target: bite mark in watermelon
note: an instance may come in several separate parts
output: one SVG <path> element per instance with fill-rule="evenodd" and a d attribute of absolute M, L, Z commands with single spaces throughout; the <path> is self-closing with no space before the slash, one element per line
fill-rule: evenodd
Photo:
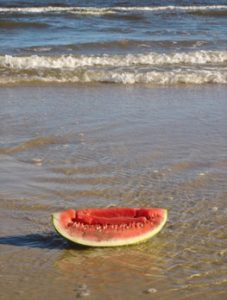
<path fill-rule="evenodd" d="M 112 208 L 93 208 L 77 210 L 71 209 L 55 213 L 52 215 L 53 225 L 58 233 L 67 239 L 75 243 L 88 246 L 99 247 L 108 247 L 128 245 L 142 242 L 156 235 L 164 226 L 167 220 L 167 210 L 160 208 L 128 208 L 114 207 Z"/>

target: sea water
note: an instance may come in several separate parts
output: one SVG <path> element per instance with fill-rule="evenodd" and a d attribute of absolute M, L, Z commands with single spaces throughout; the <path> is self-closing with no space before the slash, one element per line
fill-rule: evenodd
<path fill-rule="evenodd" d="M 226 229 L 227 211 L 226 207 L 227 191 L 227 50 L 227 1 L 72 1 L 0 0 L 0 300 L 74 300 L 78 298 L 117 300 L 153 299 L 170 300 L 227 300 L 227 233 Z M 68 243 L 55 232 L 51 220 L 51 213 L 69 208 L 104 207 L 108 206 L 161 207 L 168 209 L 168 222 L 160 233 L 145 243 L 129 247 L 84 249 Z"/>
<path fill-rule="evenodd" d="M 227 4 L 226 0 L 212 1 L 207 0 L 193 1 L 145 1 L 117 1 L 112 0 L 102 1 L 56 1 L 50 0 L 34 1 L 30 0 L 22 1 L 17 0 L 9 1 L 2 0 L 0 6 L 0 85 L 27 83 L 109 83 L 132 84 L 143 83 L 153 85 L 198 84 L 211 83 L 226 84 L 227 80 L 227 37 Z"/>

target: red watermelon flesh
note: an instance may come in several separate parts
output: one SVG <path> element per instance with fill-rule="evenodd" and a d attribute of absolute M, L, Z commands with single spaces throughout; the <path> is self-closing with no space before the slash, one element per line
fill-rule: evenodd
<path fill-rule="evenodd" d="M 84 245 L 91 246 L 98 246 L 103 247 L 127 245 L 137 243 L 152 237 L 159 232 L 167 221 L 167 210 L 160 208 L 127 208 L 116 207 L 112 208 L 93 208 L 77 210 L 71 209 L 61 212 L 52 214 L 54 227 L 62 236 L 73 242 Z"/>

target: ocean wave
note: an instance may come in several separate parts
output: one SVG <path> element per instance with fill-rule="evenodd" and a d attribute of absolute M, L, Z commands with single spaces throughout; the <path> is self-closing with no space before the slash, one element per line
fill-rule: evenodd
<path fill-rule="evenodd" d="M 160 53 L 137 54 L 117 55 L 108 55 L 106 54 L 98 56 L 92 55 L 89 56 L 81 55 L 39 56 L 38 55 L 26 56 L 12 56 L 10 55 L 0 56 L 0 67 L 11 69 L 69 69 L 69 70 L 81 67 L 103 66 L 116 67 L 143 66 L 151 66 L 171 65 L 182 64 L 193 65 L 216 64 L 223 64 L 227 63 L 227 51 L 202 51 L 187 52 L 169 53 L 158 54 Z"/>
<path fill-rule="evenodd" d="M 227 84 L 227 69 L 225 72 L 216 70 L 189 70 L 175 69 L 171 71 L 156 71 L 142 72 L 134 70 L 135 71 L 107 70 L 85 70 L 72 73 L 68 72 L 52 73 L 54 72 L 32 74 L 30 73 L 20 73 L 10 74 L 10 76 L 0 76 L 0 85 L 3 86 L 7 85 L 30 84 L 41 84 L 39 83 L 49 84 L 84 83 L 110 83 L 130 85 L 137 84 L 164 85 L 191 84 Z"/>
<path fill-rule="evenodd" d="M 0 56 L 0 71 L 1 69 L 0 82 L 1 85 L 9 84 L 42 82 L 45 83 L 84 83 L 93 82 L 131 84 L 141 83 L 156 84 L 176 84 L 180 83 L 187 84 L 218 83 L 227 84 L 227 51 L 195 51 L 193 52 L 165 53 L 161 54 L 157 53 L 142 54 L 112 55 L 89 56 L 81 55 L 40 56 L 36 55 L 28 56 L 12 56 L 10 55 Z"/>
<path fill-rule="evenodd" d="M 87 51 L 88 55 L 91 49 L 91 54 L 96 50 L 98 50 L 100 56 L 103 53 L 108 52 L 109 54 L 118 52 L 118 54 L 126 50 L 131 51 L 135 51 L 135 49 L 161 49 L 165 48 L 167 50 L 175 49 L 180 47 L 181 49 L 194 48 L 198 48 L 203 46 L 207 46 L 212 43 L 206 40 L 170 40 L 161 39 L 157 41 L 138 40 L 130 39 L 123 39 L 119 40 L 106 41 L 88 42 L 78 43 L 72 44 L 46 45 L 36 46 L 21 48 L 20 51 L 21 53 L 42 54 L 42 52 L 47 52 L 57 54 L 59 55 L 63 53 L 73 54 Z M 219 44 L 226 41 L 219 40 Z"/>
<path fill-rule="evenodd" d="M 189 14 L 193 16 L 204 17 L 213 17 L 217 18 L 220 17 L 222 18 L 227 17 L 227 9 L 221 10 L 222 9 L 218 10 L 202 10 L 192 11 L 188 12 Z"/>
<path fill-rule="evenodd" d="M 41 22 L 24 22 L 14 21 L 4 20 L 0 20 L 0 28 L 9 30 L 10 29 L 28 28 L 38 28 L 36 29 L 48 27 L 48 24 Z"/>
<path fill-rule="evenodd" d="M 169 6 L 138 6 L 132 7 L 134 6 L 128 7 L 99 7 L 70 7 L 64 6 L 60 7 L 56 6 L 34 7 L 0 7 L 0 13 L 50 13 L 48 12 L 55 13 L 64 12 L 76 14 L 86 14 L 97 15 L 110 14 L 114 14 L 122 12 L 134 12 L 139 11 L 144 12 L 148 11 L 153 12 L 168 11 L 166 12 L 173 11 L 199 11 L 222 10 L 227 10 L 227 5 L 214 5 L 192 6 L 173 6 L 169 5 Z"/>

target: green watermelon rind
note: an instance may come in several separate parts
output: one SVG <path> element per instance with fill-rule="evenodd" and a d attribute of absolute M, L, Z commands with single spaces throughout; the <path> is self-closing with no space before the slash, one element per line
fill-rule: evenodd
<path fill-rule="evenodd" d="M 107 247 L 124 246 L 141 243 L 146 241 L 154 236 L 161 231 L 167 221 L 168 217 L 168 212 L 165 208 L 164 210 L 163 208 L 164 216 L 162 220 L 159 225 L 144 234 L 138 235 L 132 238 L 125 238 L 117 239 L 102 241 L 92 241 L 86 238 L 79 238 L 75 236 L 74 237 L 68 234 L 68 232 L 61 225 L 59 221 L 60 212 L 54 213 L 52 215 L 52 222 L 56 231 L 63 237 L 70 241 L 71 242 L 81 245 L 91 247 Z"/>

